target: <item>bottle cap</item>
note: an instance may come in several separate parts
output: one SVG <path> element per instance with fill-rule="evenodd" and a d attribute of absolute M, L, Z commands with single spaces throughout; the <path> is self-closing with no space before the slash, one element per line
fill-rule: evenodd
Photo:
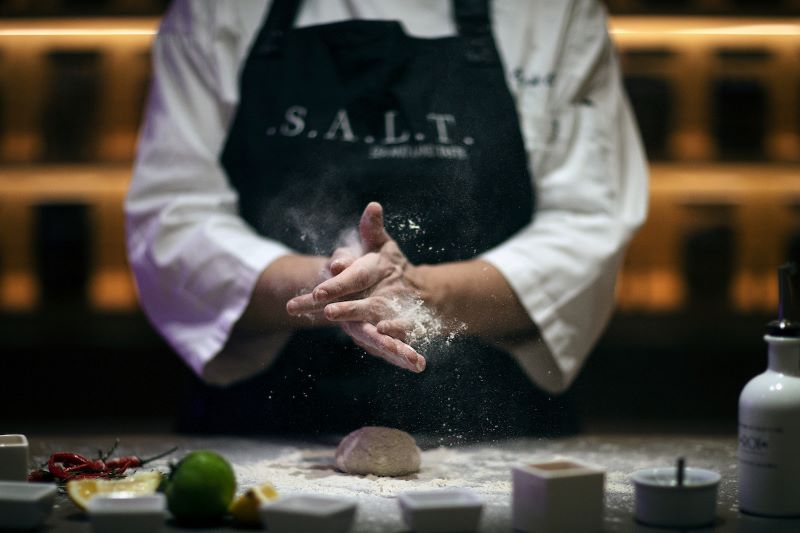
<path fill-rule="evenodd" d="M 778 319 L 769 323 L 767 327 L 767 334 L 771 336 L 784 337 L 800 337 L 800 269 L 796 262 L 789 262 L 778 268 L 779 299 Z"/>

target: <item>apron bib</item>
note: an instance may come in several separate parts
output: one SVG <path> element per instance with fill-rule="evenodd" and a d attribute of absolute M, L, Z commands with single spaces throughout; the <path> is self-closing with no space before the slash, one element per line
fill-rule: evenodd
<path fill-rule="evenodd" d="M 398 22 L 354 20 L 302 28 L 292 28 L 300 0 L 275 0 L 248 56 L 241 75 L 239 105 L 220 161 L 239 196 L 240 215 L 259 233 L 307 254 L 330 255 L 345 228 L 354 227 L 368 201 L 380 201 L 385 208 L 387 229 L 413 264 L 467 260 L 502 242 L 530 222 L 534 202 L 532 184 L 516 112 L 491 31 L 488 0 L 453 1 L 458 36 L 427 39 L 409 37 Z M 429 368 L 418 376 L 391 366 L 363 352 L 334 328 L 297 332 L 268 372 L 226 390 L 217 390 L 197 385 L 182 425 L 184 429 L 237 432 L 342 432 L 364 425 L 388 425 L 412 431 L 464 438 L 475 436 L 562 432 L 566 413 L 562 401 L 546 397 L 536 390 L 509 355 L 474 339 L 461 339 L 425 350 Z"/>

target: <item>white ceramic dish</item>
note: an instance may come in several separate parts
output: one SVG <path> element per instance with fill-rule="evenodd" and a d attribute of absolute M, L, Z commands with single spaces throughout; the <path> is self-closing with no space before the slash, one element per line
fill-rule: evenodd
<path fill-rule="evenodd" d="M 527 532 L 546 533 L 559 533 L 564 532 L 579 533 L 601 531 L 603 524 L 605 472 L 602 468 L 565 457 L 554 457 L 547 460 L 516 466 L 512 469 L 513 488 L 512 499 L 512 522 L 514 529 Z"/>
<path fill-rule="evenodd" d="M 94 533 L 124 533 L 157 532 L 162 530 L 166 516 L 166 503 L 164 494 L 160 493 L 145 495 L 124 492 L 101 494 L 90 499 L 87 504 L 87 510 Z"/>
<path fill-rule="evenodd" d="M 398 500 L 403 519 L 407 526 L 415 531 L 425 532 L 476 531 L 479 525 L 483 506 L 483 500 L 471 490 L 455 488 L 431 491 L 406 492 L 399 495 Z"/>
<path fill-rule="evenodd" d="M 51 513 L 55 499 L 57 489 L 54 484 L 20 482 L 16 481 L 0 481 L 0 529 L 31 529 L 41 526 Z"/>
<path fill-rule="evenodd" d="M 260 511 L 262 522 L 271 533 L 293 533 L 297 532 L 312 533 L 343 533 L 350 529 L 354 521 L 357 507 L 353 500 L 315 495 L 294 495 L 282 498 L 274 502 L 266 503 L 261 506 Z"/>
<path fill-rule="evenodd" d="M 643 524 L 661 527 L 680 528 L 700 527 L 713 524 L 716 517 L 716 504 L 717 488 L 721 478 L 717 472 L 696 468 L 685 468 L 684 482 L 680 487 L 677 483 L 676 469 L 672 467 L 639 470 L 633 473 L 631 477 L 635 488 L 635 519 Z"/>
<path fill-rule="evenodd" d="M 27 481 L 29 456 L 27 436 L 19 434 L 9 434 L 7 435 L 0 435 L 0 480 L 5 481 Z"/>

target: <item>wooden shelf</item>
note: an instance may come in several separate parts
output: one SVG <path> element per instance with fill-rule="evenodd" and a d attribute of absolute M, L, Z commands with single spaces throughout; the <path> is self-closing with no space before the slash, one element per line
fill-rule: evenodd
<path fill-rule="evenodd" d="M 730 224 L 736 236 L 734 275 L 730 297 L 737 310 L 745 313 L 773 310 L 777 296 L 774 284 L 774 270 L 783 261 L 782 252 L 788 239 L 800 231 L 800 164 L 707 164 L 699 165 L 670 163 L 651 165 L 650 214 L 648 220 L 631 245 L 618 287 L 620 309 L 632 311 L 673 311 L 688 304 L 685 276 L 682 269 L 681 241 L 689 231 L 714 223 Z M 0 256 L 4 258 L 0 281 L 0 310 L 33 310 L 39 298 L 32 248 L 33 208 L 38 205 L 51 202 L 75 202 L 87 205 L 91 216 L 92 268 L 88 296 L 92 307 L 103 310 L 124 310 L 136 307 L 136 298 L 125 256 L 122 204 L 130 177 L 129 165 L 31 166 L 3 167 L 0 173 Z M 722 220 L 716 210 L 720 205 L 727 206 Z"/>

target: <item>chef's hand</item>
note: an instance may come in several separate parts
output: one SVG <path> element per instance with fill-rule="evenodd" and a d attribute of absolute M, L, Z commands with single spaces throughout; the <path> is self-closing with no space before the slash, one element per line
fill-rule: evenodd
<path fill-rule="evenodd" d="M 287 303 L 287 311 L 292 315 L 315 314 L 322 310 L 329 321 L 340 323 L 342 328 L 360 346 L 373 355 L 380 357 L 391 363 L 415 372 L 423 371 L 426 363 L 424 357 L 404 341 L 415 325 L 412 321 L 399 315 L 406 303 L 418 300 L 419 290 L 412 281 L 413 266 L 384 229 L 382 206 L 373 201 L 365 209 L 359 225 L 359 232 L 364 254 L 357 258 L 351 249 L 338 249 L 329 260 L 328 267 L 333 277 L 317 285 L 311 293 L 294 298 Z"/>

